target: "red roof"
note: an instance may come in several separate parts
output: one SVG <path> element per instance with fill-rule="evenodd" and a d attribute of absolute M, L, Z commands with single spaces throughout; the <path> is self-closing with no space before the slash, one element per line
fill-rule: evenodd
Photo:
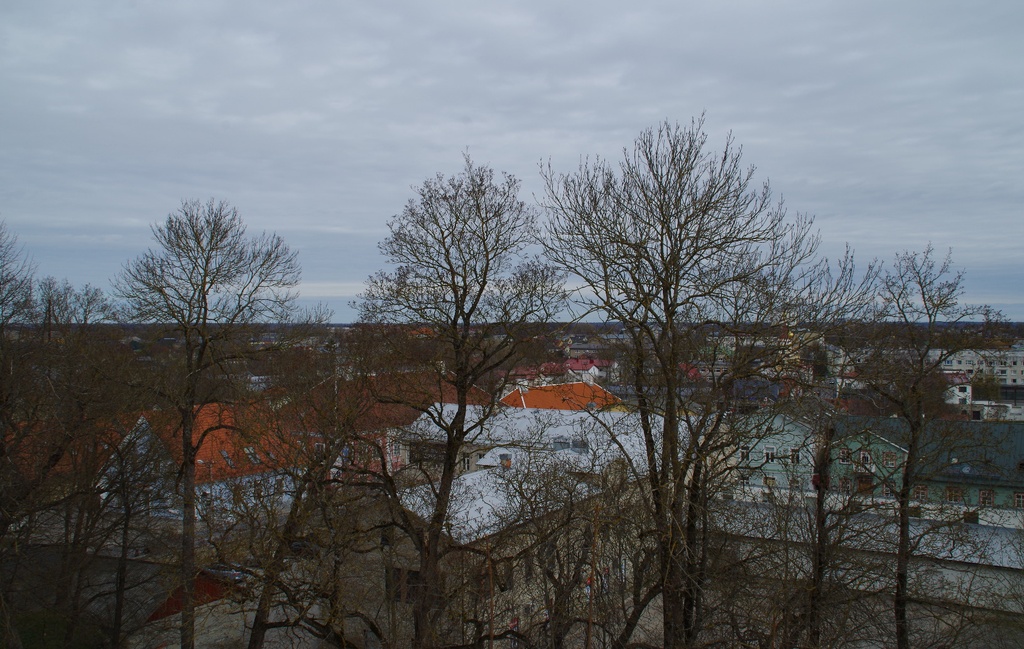
<path fill-rule="evenodd" d="M 700 370 L 697 366 L 687 363 L 680 363 L 679 367 L 683 372 L 687 379 L 695 381 L 699 380 L 703 376 Z"/>
<path fill-rule="evenodd" d="M 621 400 L 600 386 L 582 382 L 540 386 L 528 389 L 518 388 L 500 400 L 505 405 L 513 407 L 566 410 L 582 410 L 590 408 L 605 408 L 620 403 Z"/>
<path fill-rule="evenodd" d="M 592 368 L 604 369 L 612 366 L 612 361 L 607 359 L 596 359 L 588 357 L 582 357 L 567 359 L 564 364 L 565 368 L 572 371 L 588 371 Z"/>
<path fill-rule="evenodd" d="M 222 582 L 204 572 L 200 572 L 193 581 L 193 600 L 195 605 L 199 606 L 222 599 L 228 594 L 228 587 Z M 184 593 L 184 587 L 179 584 L 151 614 L 146 622 L 152 622 L 181 613 Z"/>

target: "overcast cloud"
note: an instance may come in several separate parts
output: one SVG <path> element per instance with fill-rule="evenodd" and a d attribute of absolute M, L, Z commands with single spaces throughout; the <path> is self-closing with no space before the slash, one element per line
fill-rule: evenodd
<path fill-rule="evenodd" d="M 304 299 L 326 301 L 341 322 L 354 318 L 347 304 L 382 261 L 376 249 L 389 217 L 398 212 L 424 177 L 460 170 L 462 152 L 522 178 L 527 194 L 539 192 L 538 164 L 549 159 L 556 170 L 571 170 L 583 155 L 615 157 L 644 129 L 665 119 L 686 122 L 705 111 L 710 141 L 718 148 L 729 132 L 793 212 L 814 214 L 830 256 L 851 245 L 860 259 L 890 259 L 898 249 L 953 248 L 954 261 L 967 270 L 967 302 L 995 304 L 1014 320 L 1023 320 L 1024 76 L 1024 4 L 924 2 L 637 2 L 471 2 L 457 1 L 369 3 L 252 1 L 35 0 L 4 3 L 0 11 L 0 215 L 32 255 L 41 273 L 105 287 L 124 262 L 150 246 L 150 227 L 187 198 L 217 198 L 233 203 L 253 230 L 275 230 L 301 252 Z"/>

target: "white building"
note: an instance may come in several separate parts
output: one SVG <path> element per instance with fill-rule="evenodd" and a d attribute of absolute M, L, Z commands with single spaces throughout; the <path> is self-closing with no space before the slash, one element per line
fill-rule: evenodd
<path fill-rule="evenodd" d="M 943 362 L 942 368 L 945 373 L 963 373 L 969 376 L 980 374 L 986 374 L 995 377 L 1002 385 L 1024 385 L 1024 341 L 1020 341 L 1007 350 L 977 350 L 965 351 L 954 354 Z"/>

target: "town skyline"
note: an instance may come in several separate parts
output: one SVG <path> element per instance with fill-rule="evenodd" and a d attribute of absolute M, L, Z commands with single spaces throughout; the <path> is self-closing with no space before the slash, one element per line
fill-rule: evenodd
<path fill-rule="evenodd" d="M 957 5 L 864 3 L 838 8 L 787 3 L 770 6 L 621 8 L 610 3 L 589 4 L 586 13 L 535 3 L 497 8 L 460 2 L 382 7 L 243 5 L 233 2 L 118 5 L 46 2 L 0 9 L 0 85 L 6 89 L 0 101 L 0 215 L 34 261 L 38 273 L 107 289 L 122 267 L 152 245 L 151 227 L 187 199 L 224 199 L 236 207 L 252 233 L 274 230 L 301 255 L 303 304 L 323 302 L 333 310 L 335 323 L 356 319 L 349 306 L 370 274 L 385 265 L 375 246 L 386 234 L 386 220 L 400 211 L 423 179 L 459 170 L 463 154 L 522 179 L 524 199 L 541 198 L 540 163 L 570 173 L 588 155 L 617 160 L 641 130 L 667 120 L 685 124 L 705 113 L 710 147 L 718 149 L 730 133 L 790 211 L 815 215 L 824 254 L 835 259 L 849 243 L 861 265 L 932 244 L 940 253 L 952 247 L 955 266 L 966 270 L 964 302 L 992 304 L 1011 320 L 1024 321 L 1019 240 L 1024 143 L 1019 114 L 1024 78 L 1017 65 L 1024 51 L 1015 31 L 1024 10 L 1009 2 L 978 9 Z"/>

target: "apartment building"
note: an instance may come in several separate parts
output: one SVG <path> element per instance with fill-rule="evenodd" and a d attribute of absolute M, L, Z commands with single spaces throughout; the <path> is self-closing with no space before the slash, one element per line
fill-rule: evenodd
<path fill-rule="evenodd" d="M 954 354 L 943 362 L 942 369 L 948 373 L 962 373 L 968 376 L 974 376 L 980 374 L 987 374 L 994 377 L 1003 385 L 1024 385 L 1024 341 L 1019 341 L 1009 349 L 1001 350 L 994 349 L 965 351 Z"/>

